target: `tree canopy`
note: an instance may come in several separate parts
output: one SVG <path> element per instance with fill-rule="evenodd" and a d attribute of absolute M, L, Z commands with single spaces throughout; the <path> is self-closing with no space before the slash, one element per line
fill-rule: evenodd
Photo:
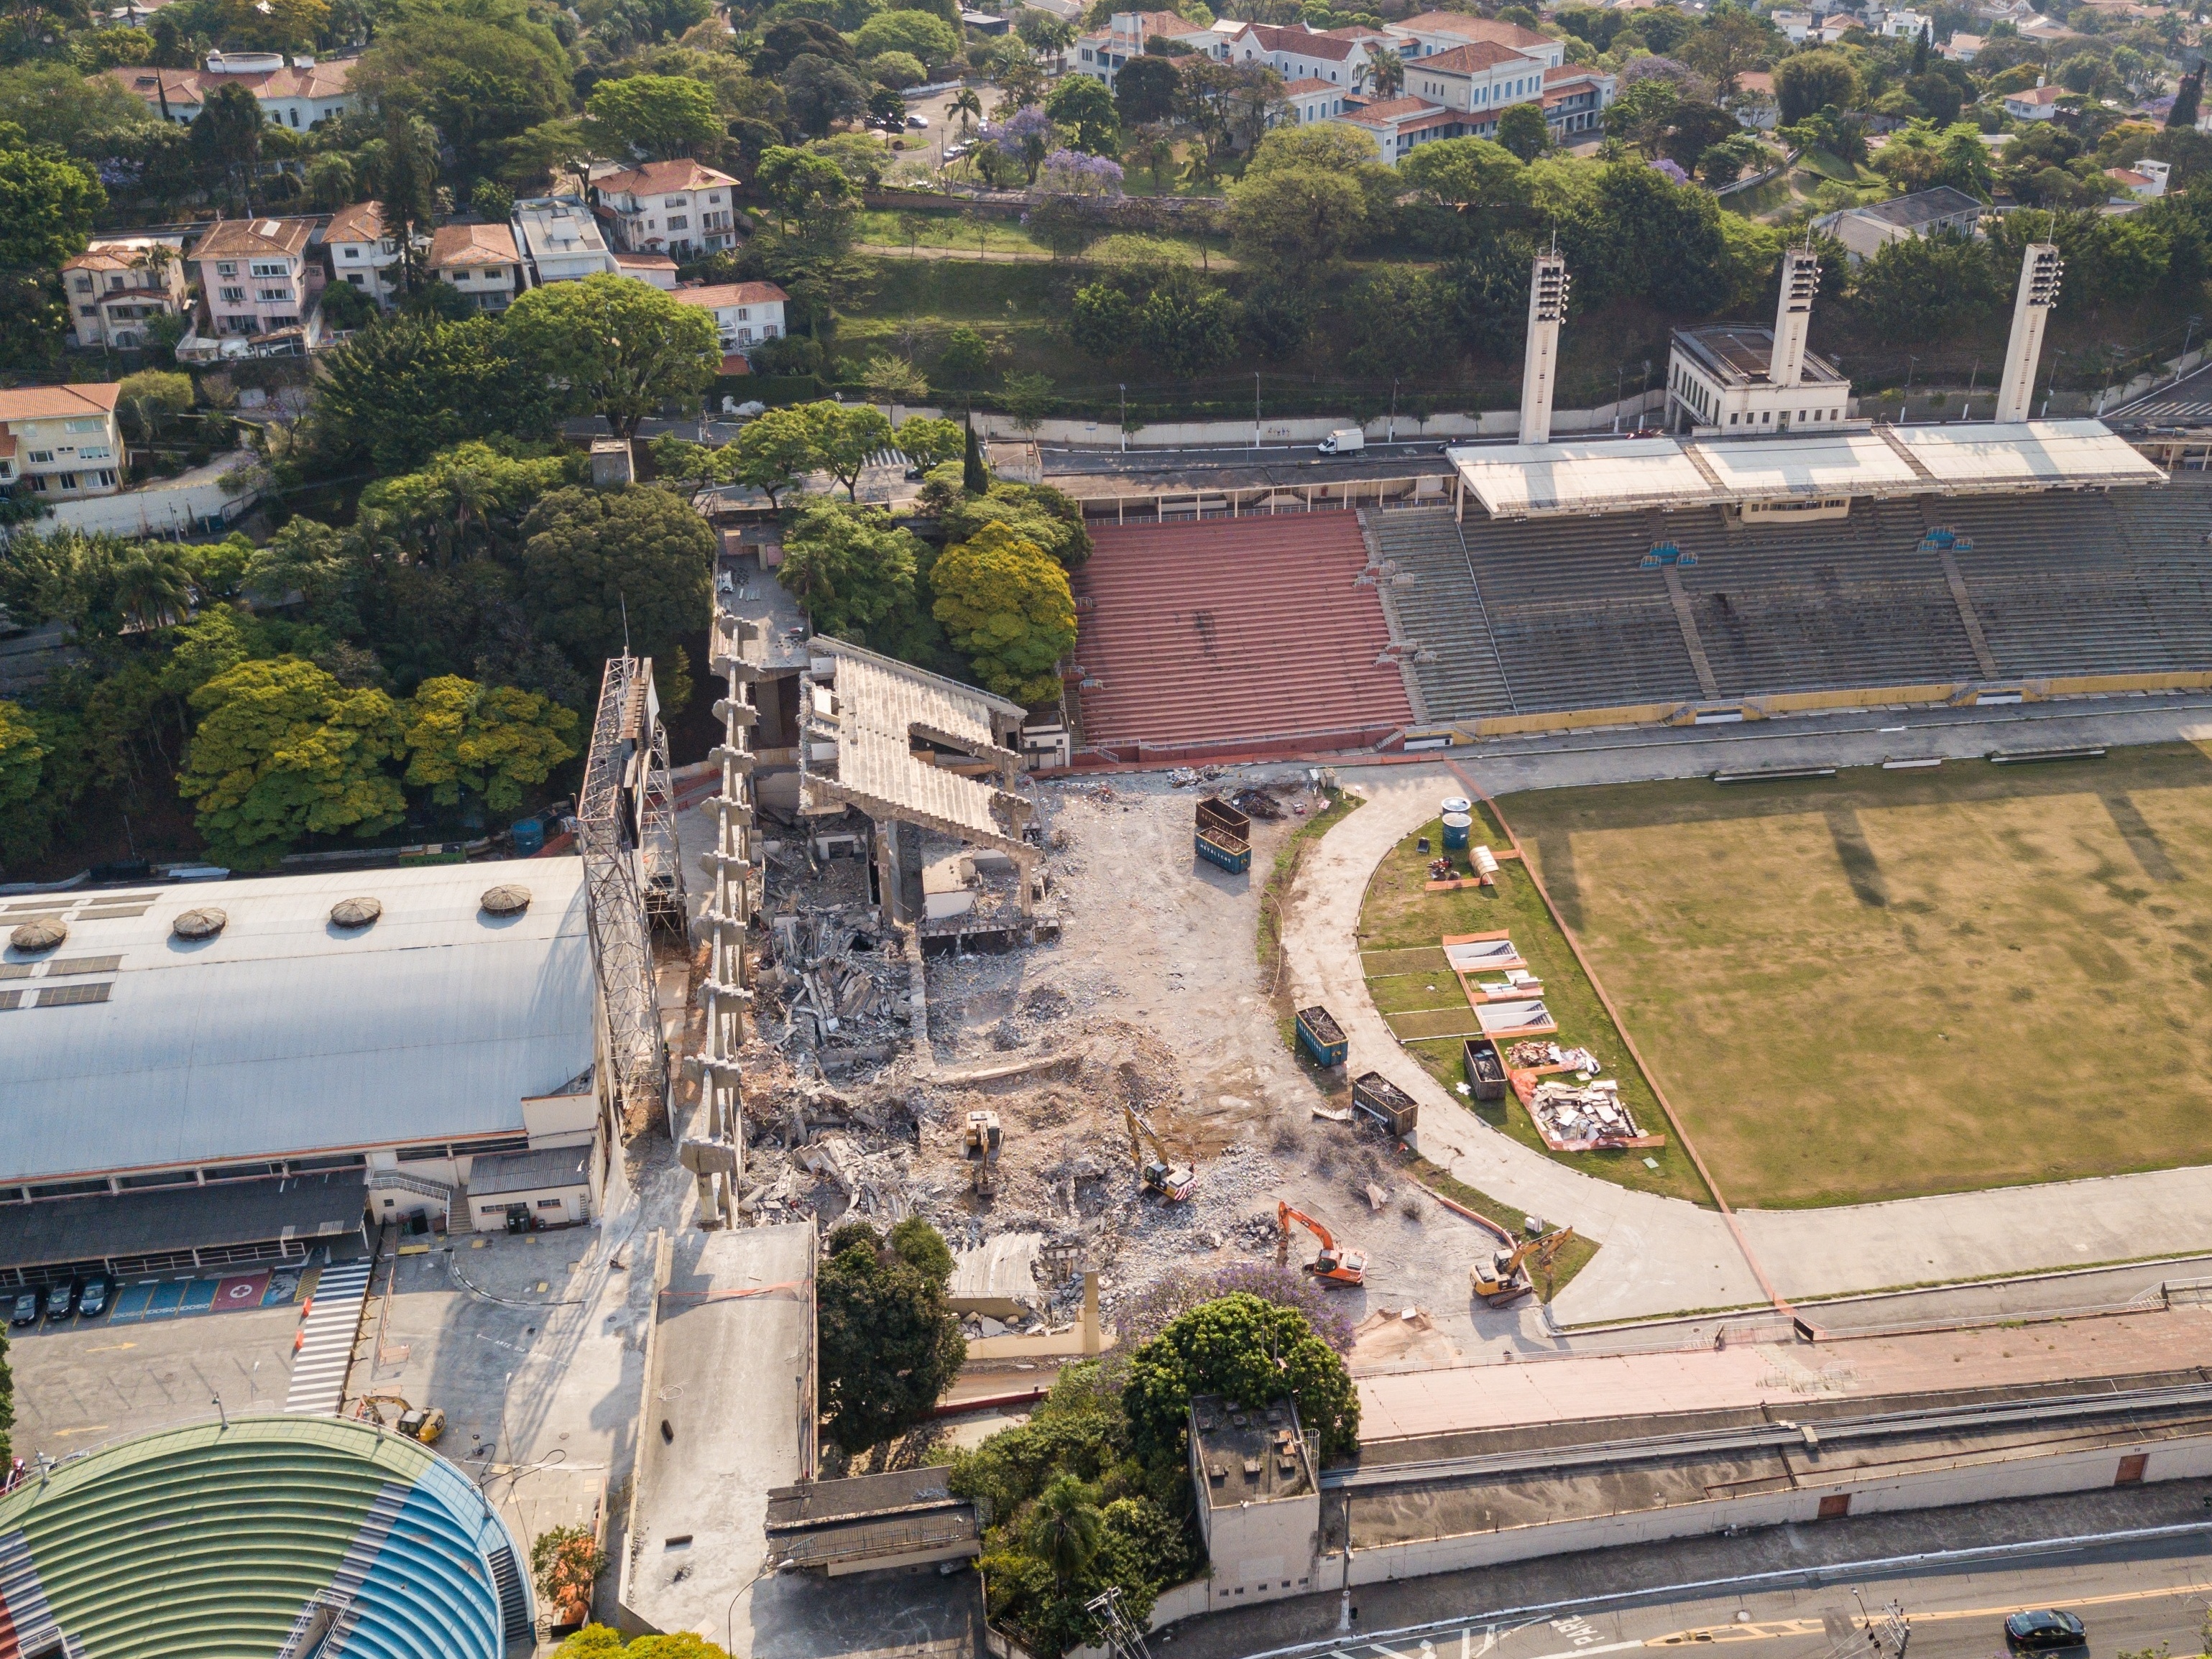
<path fill-rule="evenodd" d="M 621 653 L 626 635 L 634 653 L 654 658 L 664 703 L 681 706 L 676 687 L 689 681 L 679 640 L 700 629 L 709 611 L 714 534 L 684 500 L 665 489 L 642 486 L 609 491 L 572 487 L 550 492 L 534 505 L 521 526 L 522 606 L 540 636 L 562 649 L 577 668 L 596 679 L 603 659 Z"/>
<path fill-rule="evenodd" d="M 668 402 L 696 398 L 719 368 L 721 354 L 712 314 L 643 283 L 620 276 L 599 275 L 532 289 L 516 301 L 507 313 L 506 327 L 519 355 L 567 386 L 574 406 L 603 415 L 619 437 L 629 438 L 644 418 Z"/>
<path fill-rule="evenodd" d="M 1058 662 L 1073 646 L 1078 634 L 1073 599 L 1065 571 L 1053 557 L 1004 522 L 988 522 L 966 541 L 948 546 L 931 570 L 934 617 L 944 625 L 952 645 L 969 657 L 978 678 L 988 690 L 1026 705 L 1056 704 L 1060 696 Z"/>
<path fill-rule="evenodd" d="M 1187 1455 L 1188 1409 L 1194 1395 L 1218 1395 L 1234 1407 L 1256 1410 L 1287 1395 L 1297 1406 L 1302 1428 L 1317 1437 L 1323 1463 L 1350 1456 L 1358 1448 L 1359 1402 L 1342 1359 L 1313 1332 L 1303 1312 L 1241 1291 L 1201 1305 L 1178 1318 L 1135 1353 L 1124 1399 L 1135 1451 L 1149 1462 L 1181 1463 Z"/>
<path fill-rule="evenodd" d="M 314 418 L 316 446 L 339 465 L 363 458 L 385 472 L 406 471 L 456 443 L 502 434 L 527 441 L 550 435 L 556 410 L 544 371 L 495 317 L 476 317 L 458 322 L 404 316 L 375 325 L 322 355 Z"/>
<path fill-rule="evenodd" d="M 830 1233 L 817 1277 L 819 1394 L 827 1438 L 848 1453 L 858 1454 L 902 1433 L 926 1419 L 966 1358 L 966 1343 L 945 1297 L 954 1261 L 941 1237 L 920 1218 L 908 1218 L 884 1235 L 866 1223 L 848 1223 Z"/>

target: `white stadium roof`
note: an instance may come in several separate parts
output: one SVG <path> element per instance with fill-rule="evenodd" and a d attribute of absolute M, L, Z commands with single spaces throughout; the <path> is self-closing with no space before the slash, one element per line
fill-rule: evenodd
<path fill-rule="evenodd" d="M 523 1132 L 522 1099 L 556 1093 L 594 1063 L 594 995 L 580 860 L 546 856 L 526 860 L 354 872 L 15 897 L 0 902 L 0 928 L 38 915 L 59 914 L 70 932 L 60 949 L 33 957 L 9 947 L 0 963 L 0 1185 L 169 1165 L 312 1155 L 319 1152 Z M 368 928 L 343 931 L 328 919 L 337 900 L 374 896 L 383 914 Z M 495 918 L 480 908 L 481 895 L 500 884 L 527 887 L 532 902 L 522 915 Z M 188 943 L 171 932 L 180 913 L 209 907 L 225 913 L 216 937 Z"/>
<path fill-rule="evenodd" d="M 1458 447 L 1449 452 L 1462 486 L 1493 519 L 1587 515 L 1668 508 L 1853 496 L 1991 494 L 2052 489 L 2094 489 L 2164 482 L 2163 471 L 2097 421 L 2081 420 L 2011 424 L 1966 423 L 1832 430 L 1756 439 L 1660 438 Z"/>

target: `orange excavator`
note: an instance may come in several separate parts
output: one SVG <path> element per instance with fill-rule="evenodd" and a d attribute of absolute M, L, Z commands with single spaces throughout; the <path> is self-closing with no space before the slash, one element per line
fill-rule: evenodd
<path fill-rule="evenodd" d="M 1318 1239 L 1321 1249 L 1312 1262 L 1304 1264 L 1303 1270 L 1329 1284 L 1358 1286 L 1364 1284 L 1365 1257 L 1364 1252 L 1340 1249 L 1329 1231 L 1317 1220 L 1279 1200 L 1278 1266 L 1286 1264 L 1293 1221 L 1304 1227 Z"/>

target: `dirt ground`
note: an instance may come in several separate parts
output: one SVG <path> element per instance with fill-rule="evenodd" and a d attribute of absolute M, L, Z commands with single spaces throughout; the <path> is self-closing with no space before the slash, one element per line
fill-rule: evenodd
<path fill-rule="evenodd" d="M 1829 780 L 1718 787 L 1705 781 L 1529 793 L 1500 802 L 1730 1200 L 1741 1206 L 1826 1206 L 2212 1162 L 2212 1087 L 2204 1081 L 2212 1031 L 2212 762 L 2195 746 L 2172 744 L 2065 764 L 2003 768 L 1970 759 L 1916 773 L 1856 769 Z"/>
<path fill-rule="evenodd" d="M 1428 1318 L 1355 1355 L 1358 1365 L 1430 1363 L 1501 1340 L 1545 1346 L 1533 1304 L 1500 1312 L 1470 1306 L 1467 1269 L 1489 1242 L 1401 1177 L 1393 1149 L 1379 1133 L 1316 1118 L 1325 1095 L 1288 1045 L 1255 943 L 1261 885 L 1302 816 L 1255 824 L 1253 872 L 1234 876 L 1193 857 L 1194 805 L 1200 795 L 1267 779 L 1303 781 L 1299 769 L 1252 767 L 1194 788 L 1156 775 L 1039 786 L 1054 898 L 1064 921 L 1060 941 L 1006 955 L 931 959 L 927 970 L 930 1055 L 944 1075 L 1052 1054 L 1067 1058 L 1059 1071 L 1001 1083 L 923 1089 L 933 1103 L 917 1158 L 917 1203 L 958 1248 L 1001 1231 L 1030 1227 L 1083 1246 L 1088 1264 L 1102 1268 L 1104 1311 L 1168 1269 L 1273 1260 L 1277 1199 L 1291 1200 L 1369 1257 L 1366 1287 L 1342 1291 L 1352 1321 L 1418 1307 Z M 1182 1206 L 1140 1196 L 1120 1108 L 1133 1097 L 1175 1156 L 1196 1164 L 1198 1191 Z M 952 1126 L 981 1103 L 999 1111 L 1008 1132 L 999 1194 L 981 1200 L 967 1191 Z M 1285 808 L 1321 803 L 1308 788 L 1284 789 Z M 1310 1259 L 1314 1241 L 1301 1234 L 1293 1260 Z"/>

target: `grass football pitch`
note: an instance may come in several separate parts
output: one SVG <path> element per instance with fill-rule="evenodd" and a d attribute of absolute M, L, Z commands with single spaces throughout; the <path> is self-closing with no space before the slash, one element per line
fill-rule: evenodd
<path fill-rule="evenodd" d="M 2212 1162 L 2212 759 L 2193 745 L 2115 750 L 2104 759 L 2021 767 L 1952 760 L 1936 771 L 1846 770 L 1833 779 L 1723 786 L 1700 781 L 1516 793 L 1498 803 L 1730 1203 L 1753 1207 L 1843 1204 Z"/>

